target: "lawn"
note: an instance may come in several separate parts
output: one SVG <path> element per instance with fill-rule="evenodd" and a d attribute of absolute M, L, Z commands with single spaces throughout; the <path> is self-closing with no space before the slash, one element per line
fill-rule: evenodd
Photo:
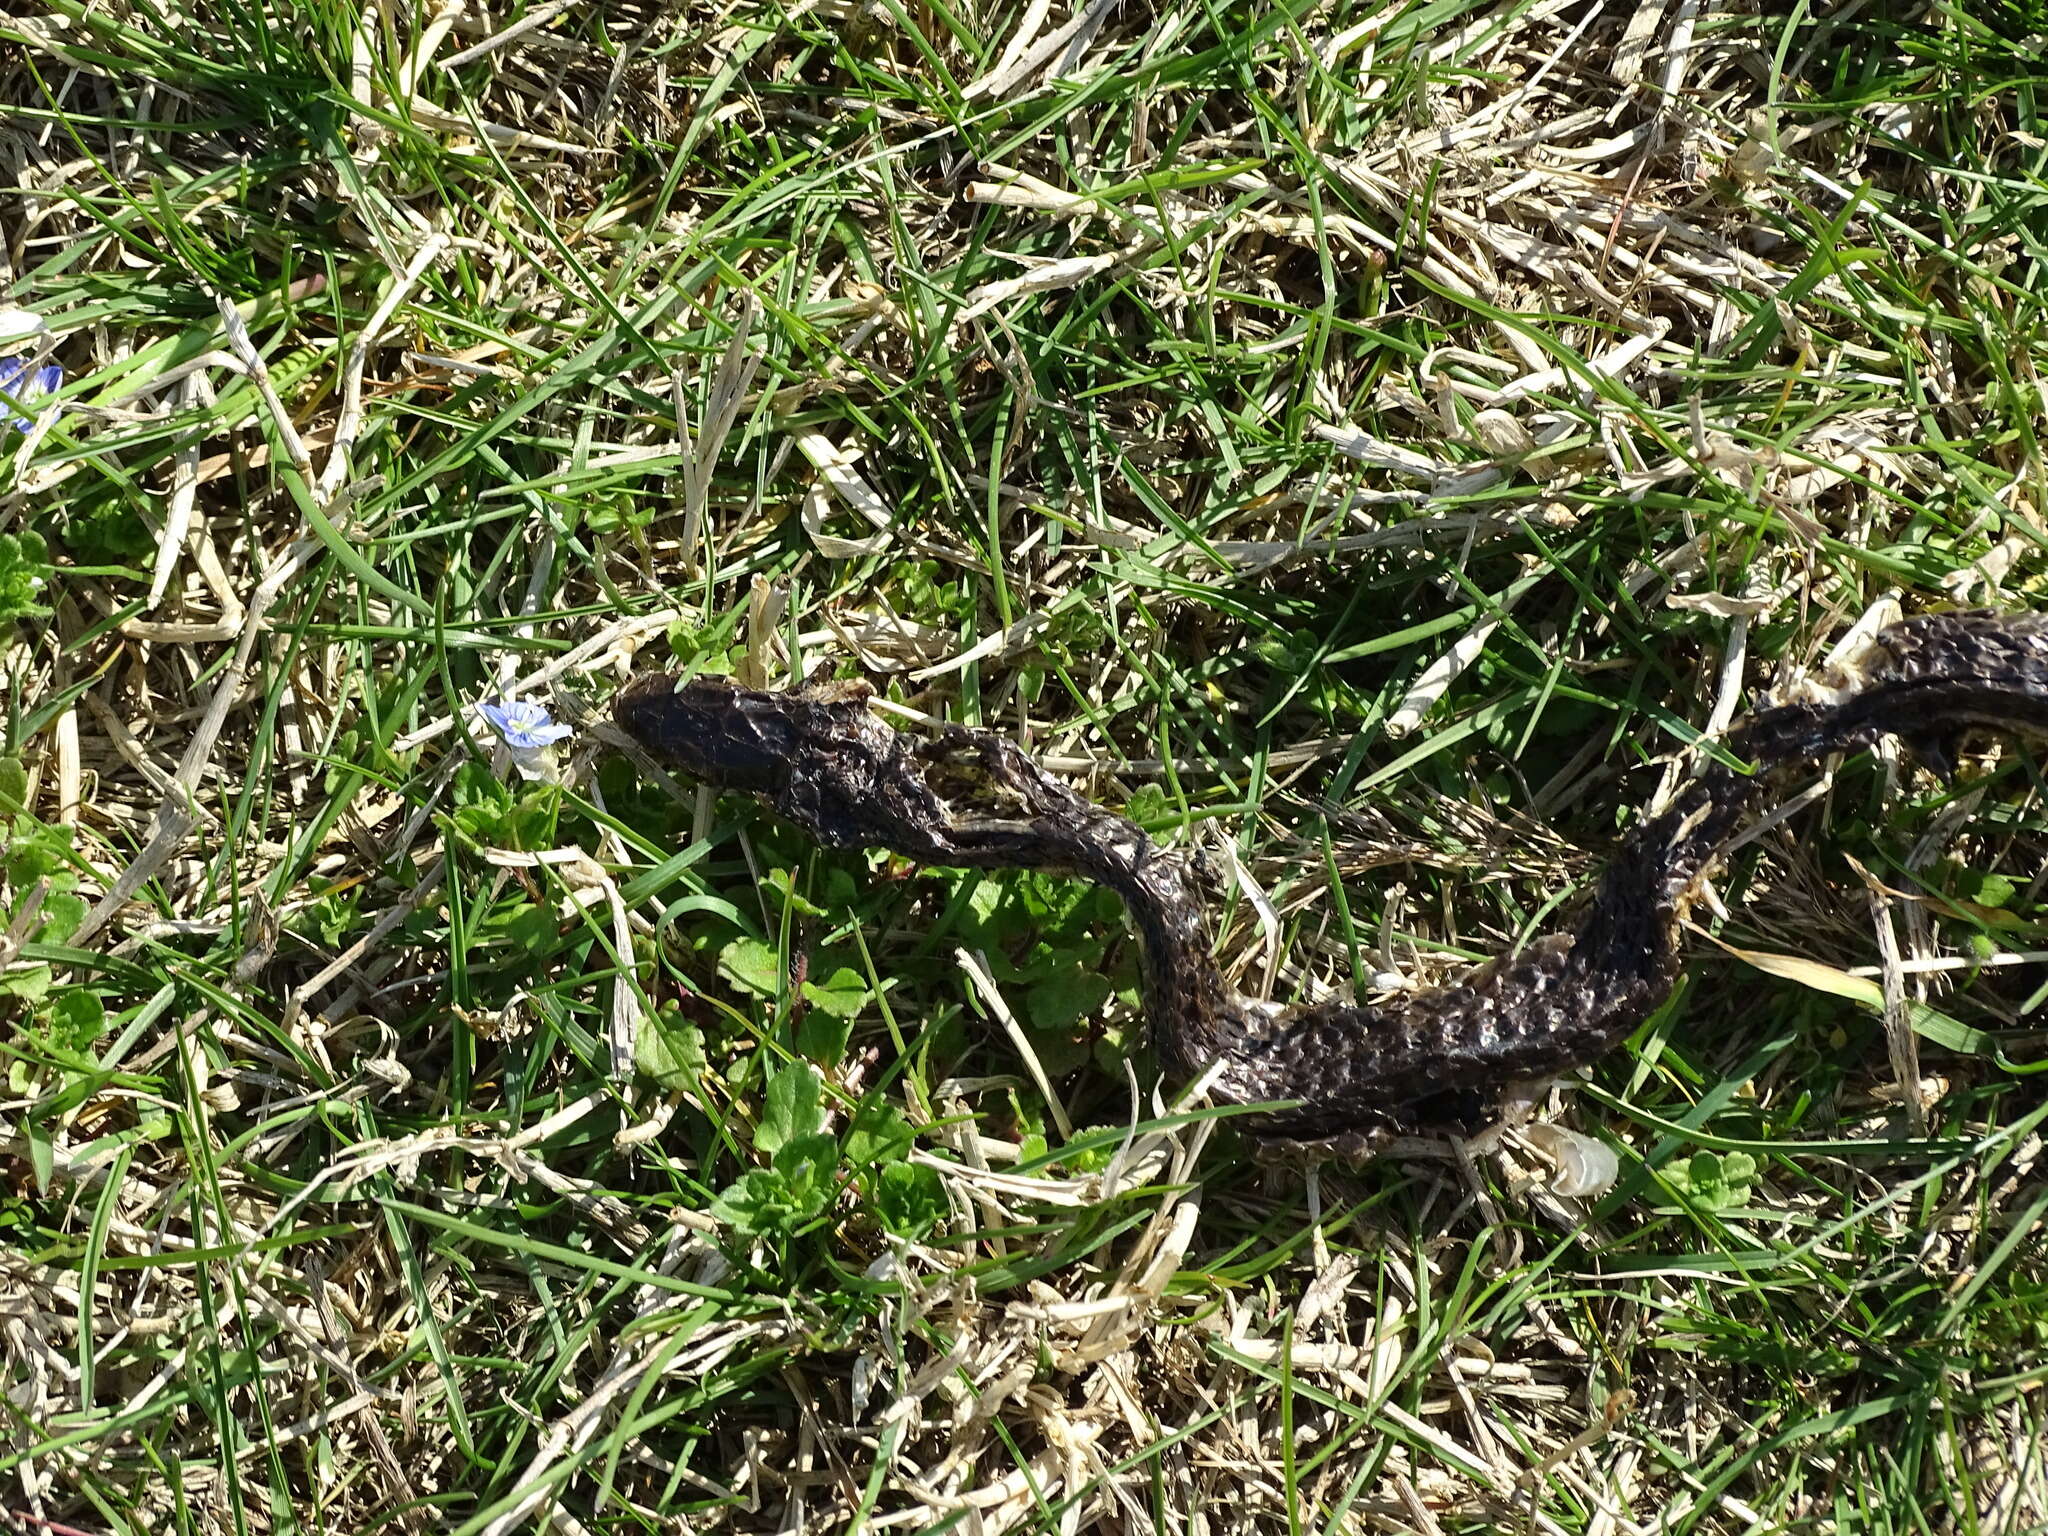
<path fill-rule="evenodd" d="M 2048 606 L 2048 19 L 2033 0 L 1835 5 L 1727 0 L 1128 0 L 499 3 L 40 0 L 0 15 L 0 614 L 8 623 L 0 978 L 0 1528 L 25 1532 L 1491 1532 L 2012 1532 L 2048 1528 L 2047 1094 L 2048 786 L 2027 747 L 1986 742 L 1945 782 L 1889 748 L 1786 776 L 1777 818 L 1716 879 L 1673 1001 L 1540 1113 L 1614 1150 L 1620 1179 L 1596 1197 L 1559 1194 L 1541 1134 L 1404 1143 L 1363 1164 L 1288 1162 L 1156 1074 L 1117 901 L 1080 883 L 823 849 L 752 804 L 655 771 L 606 722 L 619 684 L 646 669 L 868 681 L 892 726 L 985 725 L 1205 863 L 1219 957 L 1239 987 L 1283 1002 L 1430 983 L 1555 928 L 1692 747 L 1888 613 Z"/>

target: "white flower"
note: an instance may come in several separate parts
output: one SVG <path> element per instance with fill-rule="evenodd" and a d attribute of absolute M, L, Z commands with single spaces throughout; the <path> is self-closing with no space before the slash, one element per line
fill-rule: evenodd
<path fill-rule="evenodd" d="M 49 334 L 49 327 L 46 321 L 32 311 L 17 307 L 0 307 L 0 345 L 11 345 L 23 340 L 32 338 L 38 341 Z"/>

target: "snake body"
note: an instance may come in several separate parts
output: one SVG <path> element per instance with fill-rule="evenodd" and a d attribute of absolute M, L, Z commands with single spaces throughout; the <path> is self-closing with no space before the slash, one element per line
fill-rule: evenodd
<path fill-rule="evenodd" d="M 1246 1119 L 1259 1134 L 1308 1141 L 1464 1124 L 1505 1088 L 1591 1063 L 1623 1039 L 1669 994 L 1680 968 L 1680 925 L 1702 881 L 1766 788 L 1766 776 L 1709 761 L 1658 810 L 1639 818 L 1570 928 L 1481 966 L 1459 982 L 1381 1004 L 1322 1002 L 1279 1010 L 1236 993 L 1212 961 L 1200 889 L 1188 854 L 1155 844 L 1138 825 L 1082 798 L 1003 736 L 956 726 L 926 738 L 895 732 L 873 715 L 861 685 L 820 685 L 780 693 L 650 674 L 624 688 L 613 706 L 620 725 L 651 752 L 719 789 L 749 793 L 829 847 L 880 847 L 923 865 L 1049 870 L 1097 882 L 1121 896 L 1138 939 L 1150 1039 L 1166 1071 L 1185 1079 L 1212 1068 L 1213 1101 L 1277 1107 Z M 1812 697 L 1756 712 L 1724 738 L 1727 752 L 1758 767 L 1828 756 L 1895 735 L 1932 769 L 1949 771 L 1960 737 L 1977 729 L 2048 736 L 2048 617 L 1960 613 L 1915 618 L 1881 630 Z"/>

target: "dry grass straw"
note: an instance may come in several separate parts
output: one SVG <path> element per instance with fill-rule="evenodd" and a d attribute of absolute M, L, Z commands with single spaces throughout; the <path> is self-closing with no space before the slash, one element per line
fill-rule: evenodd
<path fill-rule="evenodd" d="M 32 810 L 75 828 L 88 915 L 57 951 L 15 890 L 9 965 L 103 997 L 111 1025 L 78 1068 L 22 1042 L 0 1119 L 17 1167 L 0 1254 L 1 1500 L 24 1530 L 1545 1531 L 2031 1528 L 2043 1523 L 2040 1095 L 1995 1064 L 2025 1057 L 2042 823 L 2020 767 L 1847 889 L 1822 845 L 1882 814 L 1820 784 L 1725 896 L 1743 943 L 1879 992 L 1891 1050 L 1848 1041 L 1845 1006 L 1721 963 L 1570 1111 L 1622 1149 L 1623 1186 L 1595 1204 L 1556 1196 L 1536 1146 L 1420 1147 L 1366 1170 L 1269 1171 L 1035 1015 L 1021 957 L 1069 941 L 1080 969 L 1119 963 L 1113 939 L 1009 932 L 993 955 L 955 940 L 953 898 L 850 860 L 828 868 L 705 799 L 667 827 L 593 722 L 560 761 L 585 837 L 540 848 L 478 844 L 479 698 L 524 695 L 579 719 L 668 640 L 762 682 L 850 659 L 902 723 L 977 717 L 1211 849 L 1230 889 L 1221 949 L 1242 983 L 1297 997 L 1363 980 L 1419 985 L 1543 927 L 1673 750 L 1811 663 L 1878 601 L 2031 603 L 2039 575 L 2039 142 L 2024 89 L 1967 90 L 1944 60 L 2037 58 L 2040 40 L 1926 6 L 1888 26 L 1699 2 L 1018 8 L 335 5 L 283 13 L 111 3 L 7 18 L 4 239 L 17 297 L 62 331 L 66 406 L 20 438 L 0 522 L 50 531 L 63 572 L 8 656 Z M 945 1211 L 921 1237 L 889 1236 L 855 1166 L 819 1217 L 761 1237 L 713 1213 L 713 1195 L 767 1159 L 761 1089 L 797 1022 L 663 945 L 715 921 L 869 964 L 867 1006 L 823 1077 L 831 1136 L 871 1097 L 908 1117 Z M 1932 885 L 1960 867 L 2014 887 L 1969 909 L 2007 950 L 1956 1000 L 1957 907 Z M 672 1090 L 634 1069 L 651 1018 L 686 1006 L 712 1059 Z M 1867 48 L 1864 111 L 1827 96 Z"/>

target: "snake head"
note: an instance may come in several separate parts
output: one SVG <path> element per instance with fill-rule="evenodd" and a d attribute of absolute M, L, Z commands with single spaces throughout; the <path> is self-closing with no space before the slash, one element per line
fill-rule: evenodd
<path fill-rule="evenodd" d="M 649 752 L 697 777 L 734 790 L 776 794 L 786 786 L 796 745 L 785 721 L 770 706 L 773 696 L 746 689 L 719 678 L 698 678 L 683 682 L 664 674 L 650 674 L 634 680 L 614 699 L 613 714 L 619 725 Z"/>
<path fill-rule="evenodd" d="M 849 784 L 848 798 L 860 800 L 862 777 L 893 737 L 868 711 L 869 688 L 859 682 L 826 682 L 782 692 L 757 691 L 714 676 L 683 681 L 652 673 L 630 683 L 614 699 L 613 714 L 619 725 L 653 755 L 720 789 L 761 794 L 779 802 L 796 786 Z"/>

